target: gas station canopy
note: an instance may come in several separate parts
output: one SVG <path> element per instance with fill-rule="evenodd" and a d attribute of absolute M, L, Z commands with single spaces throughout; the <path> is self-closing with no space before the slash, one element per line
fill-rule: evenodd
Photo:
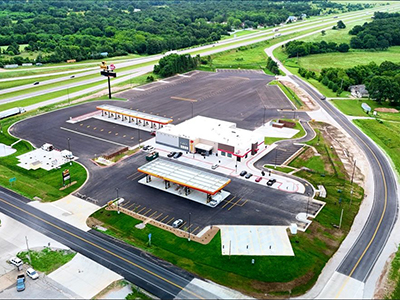
<path fill-rule="evenodd" d="M 172 162 L 172 161 L 160 159 L 156 159 L 138 168 L 138 171 L 156 177 L 184 186 L 212 195 L 216 194 L 219 191 L 229 184 L 231 180 L 227 178 L 190 167 Z"/>
<path fill-rule="evenodd" d="M 129 109 L 119 107 L 111 105 L 103 104 L 105 105 L 100 105 L 96 107 L 99 110 L 122 115 L 130 117 L 147 121 L 164 125 L 170 124 L 173 120 L 173 119 L 150 114 L 137 111 Z"/>

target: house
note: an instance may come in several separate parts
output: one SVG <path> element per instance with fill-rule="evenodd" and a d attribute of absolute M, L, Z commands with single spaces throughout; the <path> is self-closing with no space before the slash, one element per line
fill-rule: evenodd
<path fill-rule="evenodd" d="M 360 98 L 365 97 L 369 97 L 368 89 L 367 91 L 365 85 L 361 84 L 359 85 L 353 85 L 349 87 L 349 89 L 351 93 L 354 97 Z"/>

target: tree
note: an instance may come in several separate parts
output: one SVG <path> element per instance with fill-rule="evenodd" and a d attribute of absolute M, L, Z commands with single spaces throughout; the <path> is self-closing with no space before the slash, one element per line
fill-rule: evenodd
<path fill-rule="evenodd" d="M 322 30 L 321 32 L 322 36 L 325 36 L 326 34 L 325 30 Z"/>
<path fill-rule="evenodd" d="M 342 20 L 339 20 L 337 23 L 337 27 L 338 29 L 342 29 L 346 28 L 346 26 Z"/>
<path fill-rule="evenodd" d="M 338 49 L 337 47 L 338 51 L 343 53 L 348 52 L 350 47 L 349 45 L 345 43 L 341 43 L 338 47 Z"/>

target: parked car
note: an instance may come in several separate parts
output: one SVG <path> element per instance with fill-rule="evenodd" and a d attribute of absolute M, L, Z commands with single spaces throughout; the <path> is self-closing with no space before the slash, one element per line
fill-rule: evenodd
<path fill-rule="evenodd" d="M 167 157 L 171 157 L 170 158 L 174 156 L 176 153 L 177 152 L 170 152 L 167 156 Z"/>
<path fill-rule="evenodd" d="M 12 257 L 10 260 L 10 263 L 18 267 L 22 265 L 23 263 L 23 262 L 20 258 L 16 257 Z"/>
<path fill-rule="evenodd" d="M 326 96 L 321 96 L 321 100 L 326 100 Z"/>
<path fill-rule="evenodd" d="M 262 179 L 262 177 L 257 177 L 255 180 L 255 182 L 260 182 Z"/>
<path fill-rule="evenodd" d="M 252 173 L 248 173 L 245 177 L 247 179 L 251 178 L 253 175 Z"/>
<path fill-rule="evenodd" d="M 268 186 L 272 186 L 276 181 L 276 179 L 271 179 L 269 180 L 268 180 L 267 184 Z"/>
<path fill-rule="evenodd" d="M 152 136 L 156 136 L 156 131 L 151 131 L 150 134 Z"/>
<path fill-rule="evenodd" d="M 181 152 L 177 152 L 173 157 L 176 159 L 182 156 L 184 154 Z"/>
<path fill-rule="evenodd" d="M 145 145 L 145 147 L 144 145 L 142 149 L 146 151 L 150 146 L 151 145 Z"/>
<path fill-rule="evenodd" d="M 159 153 L 154 151 L 152 152 L 151 152 L 146 156 L 146 160 L 150 162 L 151 161 L 159 157 Z"/>
<path fill-rule="evenodd" d="M 151 152 L 156 150 L 155 147 L 151 146 L 150 145 L 147 149 L 147 152 Z"/>
<path fill-rule="evenodd" d="M 247 173 L 248 172 L 244 170 L 240 173 L 240 177 L 241 175 L 242 177 L 246 175 Z"/>
<path fill-rule="evenodd" d="M 39 274 L 32 268 L 28 268 L 26 272 L 27 276 L 34 280 L 39 278 Z"/>
<path fill-rule="evenodd" d="M 219 164 L 215 164 L 210 167 L 214 170 L 218 168 L 219 166 Z"/>
<path fill-rule="evenodd" d="M 182 219 L 178 219 L 176 220 L 172 223 L 172 227 L 174 228 L 178 228 L 179 227 L 183 224 L 183 220 Z"/>
<path fill-rule="evenodd" d="M 23 275 L 19 275 L 17 276 L 17 280 L 16 287 L 18 292 L 24 291 L 25 289 L 25 275 L 21 274 Z"/>

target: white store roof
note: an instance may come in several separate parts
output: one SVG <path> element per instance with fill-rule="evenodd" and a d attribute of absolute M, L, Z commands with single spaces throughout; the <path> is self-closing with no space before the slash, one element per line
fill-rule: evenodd
<path fill-rule="evenodd" d="M 100 105 L 96 107 L 97 109 L 110 112 L 119 114 L 148 121 L 166 125 L 167 124 L 171 123 L 174 119 L 159 116 L 141 112 L 125 108 L 123 108 L 111 105 L 103 104 L 105 105 Z"/>
<path fill-rule="evenodd" d="M 138 168 L 138 171 L 182 185 L 209 194 L 213 195 L 219 191 L 232 181 L 228 178 L 227 178 L 190 167 L 167 160 L 160 159 L 156 159 Z"/>

